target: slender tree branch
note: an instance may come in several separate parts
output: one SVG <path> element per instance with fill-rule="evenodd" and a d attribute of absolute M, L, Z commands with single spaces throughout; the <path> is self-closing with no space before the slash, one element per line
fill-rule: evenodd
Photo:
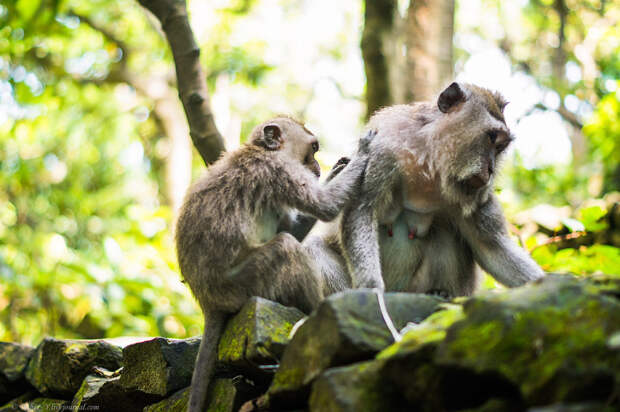
<path fill-rule="evenodd" d="M 575 114 L 571 112 L 563 106 L 558 107 L 557 109 L 553 109 L 541 103 L 537 103 L 533 108 L 548 111 L 554 111 L 558 113 L 563 119 L 574 127 L 580 130 L 583 126 L 582 122 L 578 118 Z"/>
<path fill-rule="evenodd" d="M 530 253 L 535 250 L 541 247 L 562 242 L 567 240 L 576 239 L 588 234 L 585 232 L 572 232 L 567 234 L 555 236 L 548 239 L 530 248 L 529 251 Z"/>
<path fill-rule="evenodd" d="M 526 117 L 536 110 L 551 111 L 555 111 L 567 122 L 577 129 L 582 130 L 583 124 L 575 114 L 571 112 L 562 104 L 556 109 L 551 108 L 541 103 L 537 103 L 521 117 Z M 512 54 L 512 47 L 510 43 L 506 38 L 500 44 L 500 48 L 506 54 L 513 64 L 523 70 L 526 74 L 535 78 L 532 72 L 530 63 L 528 62 L 516 60 Z"/>
<path fill-rule="evenodd" d="M 75 12 L 76 11 L 70 10 L 68 15 L 79 18 L 80 21 L 83 22 L 94 30 L 102 34 L 105 38 L 114 43 L 115 43 L 122 53 L 121 63 L 126 63 L 126 57 L 130 49 L 125 42 L 120 39 L 109 30 L 95 22 L 89 17 Z"/>
<path fill-rule="evenodd" d="M 213 114 L 210 107 L 206 79 L 199 62 L 200 51 L 194 39 L 193 33 L 189 24 L 185 0 L 139 0 L 140 4 L 154 14 L 160 22 L 169 44 L 174 58 L 179 96 L 184 108 L 189 125 L 190 135 L 195 146 L 206 164 L 214 162 L 225 149 L 223 139 L 215 124 Z"/>

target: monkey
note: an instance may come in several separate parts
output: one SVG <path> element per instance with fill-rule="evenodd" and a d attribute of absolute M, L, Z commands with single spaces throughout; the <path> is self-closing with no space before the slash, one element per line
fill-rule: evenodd
<path fill-rule="evenodd" d="M 479 266 L 505 286 L 514 287 L 542 277 L 544 273 L 528 254 L 509 238 L 502 209 L 493 191 L 493 182 L 504 151 L 514 139 L 505 122 L 503 111 L 507 103 L 500 94 L 474 85 L 455 82 L 440 93 L 435 103 L 423 102 L 388 107 L 375 112 L 366 128 L 378 131 L 369 148 L 369 159 L 358 198 L 350 203 L 335 222 L 317 225 L 303 242 L 325 278 L 338 288 L 376 288 L 381 291 L 398 291 L 436 294 L 443 297 L 467 296 L 473 294 L 480 282 Z"/>
<path fill-rule="evenodd" d="M 297 213 L 289 213 L 280 221 L 277 232 L 287 232 L 294 236 L 299 242 L 302 242 L 315 225 L 318 220 L 314 217 L 309 215 L 305 215 Z M 326 178 L 325 183 L 330 182 L 350 161 L 350 157 L 341 157 L 333 166 Z"/>
<path fill-rule="evenodd" d="M 367 162 L 367 151 L 374 134 L 370 133 L 359 141 L 358 151 L 350 163 L 325 185 L 319 185 L 320 167 L 314 157 L 319 148 L 318 140 L 305 126 L 289 117 L 279 116 L 256 127 L 250 136 L 249 141 L 236 151 L 226 153 L 208 169 L 206 175 L 190 187 L 178 217 L 176 229 L 176 249 L 181 274 L 199 303 L 204 315 L 204 332 L 193 374 L 188 409 L 192 411 L 201 411 L 205 404 L 209 380 L 214 369 L 218 341 L 228 315 L 237 312 L 250 297 L 259 296 L 298 308 L 307 313 L 314 309 L 323 298 L 323 282 L 313 261 L 299 242 L 289 233 L 277 231 L 281 222 L 291 211 L 296 210 L 325 221 L 334 219 L 356 191 Z"/>

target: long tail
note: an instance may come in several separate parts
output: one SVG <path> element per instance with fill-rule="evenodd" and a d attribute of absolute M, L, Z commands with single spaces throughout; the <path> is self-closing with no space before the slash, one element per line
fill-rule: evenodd
<path fill-rule="evenodd" d="M 188 412 L 202 412 L 205 408 L 205 406 L 209 382 L 214 370 L 217 353 L 218 344 L 225 321 L 225 315 L 221 312 L 204 313 L 205 319 L 204 331 L 193 373 L 188 408 Z"/>

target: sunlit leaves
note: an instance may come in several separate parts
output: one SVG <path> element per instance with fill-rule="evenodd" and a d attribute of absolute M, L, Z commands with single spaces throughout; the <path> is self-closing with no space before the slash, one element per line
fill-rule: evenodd
<path fill-rule="evenodd" d="M 577 249 L 569 248 L 558 250 L 552 245 L 539 248 L 533 251 L 532 256 L 541 266 L 545 271 L 560 272 L 570 272 L 583 275 L 595 273 L 620 274 L 620 249 L 609 245 L 595 245 L 587 247 L 585 246 Z"/>
<path fill-rule="evenodd" d="M 603 97 L 597 106 L 594 113 L 588 122 L 584 127 L 584 134 L 586 134 L 592 143 L 591 150 L 595 158 L 602 161 L 605 169 L 607 190 L 620 190 L 620 96 L 619 92 L 610 93 Z M 620 87 L 620 82 L 616 80 L 616 84 Z"/>

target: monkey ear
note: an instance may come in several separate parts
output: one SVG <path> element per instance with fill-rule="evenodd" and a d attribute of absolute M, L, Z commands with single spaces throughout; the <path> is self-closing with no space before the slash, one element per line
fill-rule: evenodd
<path fill-rule="evenodd" d="M 439 96 L 437 104 L 441 112 L 446 113 L 453 107 L 457 104 L 461 102 L 466 100 L 466 96 L 461 88 L 458 83 L 454 82 L 444 90 Z"/>
<path fill-rule="evenodd" d="M 277 150 L 281 147 L 282 143 L 282 135 L 281 130 L 279 126 L 275 124 L 268 124 L 263 127 L 262 137 L 261 142 L 263 146 L 269 150 Z"/>

